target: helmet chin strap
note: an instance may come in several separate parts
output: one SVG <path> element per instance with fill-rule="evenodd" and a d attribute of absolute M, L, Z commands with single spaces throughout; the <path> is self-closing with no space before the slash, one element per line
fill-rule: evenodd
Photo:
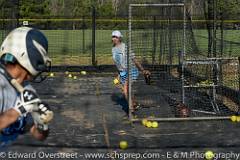
<path fill-rule="evenodd" d="M 34 83 L 40 83 L 46 79 L 47 77 L 47 75 L 42 75 L 42 73 L 41 73 L 35 77 L 32 81 Z"/>
<path fill-rule="evenodd" d="M 38 75 L 36 75 L 32 81 L 32 82 L 36 83 L 40 83 L 46 79 L 47 77 L 47 75 L 43 75 L 44 72 L 50 72 L 51 70 L 51 62 L 49 62 L 51 61 L 47 62 L 47 66 L 45 70 L 45 71 L 40 72 Z"/>

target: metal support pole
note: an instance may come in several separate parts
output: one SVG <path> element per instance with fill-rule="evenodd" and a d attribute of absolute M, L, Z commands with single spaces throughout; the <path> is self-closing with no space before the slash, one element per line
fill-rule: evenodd
<path fill-rule="evenodd" d="M 213 12 L 214 14 L 213 19 L 214 17 L 213 24 L 213 57 L 216 58 L 217 56 L 217 51 L 216 47 L 217 43 L 216 39 L 217 39 L 216 35 L 217 33 L 216 28 L 217 30 L 217 24 L 216 9 L 216 0 L 213 0 Z M 218 65 L 219 61 L 217 60 L 216 59 L 217 64 L 216 62 L 213 66 L 213 81 L 215 85 L 218 83 L 218 73 L 219 75 Z M 214 86 L 212 89 L 213 92 L 212 92 L 214 103 L 216 103 L 216 89 Z"/>
<path fill-rule="evenodd" d="M 240 57 L 238 57 L 238 87 L 240 93 Z M 240 102 L 240 97 L 238 98 L 239 100 Z"/>
<path fill-rule="evenodd" d="M 172 65 L 173 63 L 173 57 L 172 42 L 172 18 L 171 20 L 172 12 L 172 7 L 169 8 L 169 12 L 168 15 L 169 13 L 168 22 L 168 34 L 169 38 L 168 36 L 169 49 L 168 47 L 169 53 L 169 64 Z"/>
<path fill-rule="evenodd" d="M 161 23 L 160 24 L 160 42 L 159 40 L 160 45 L 159 43 L 160 48 L 159 59 L 159 64 L 158 62 L 159 65 L 162 64 L 164 51 L 163 46 L 163 38 L 164 34 L 163 30 L 164 26 L 163 25 L 165 24 Z M 161 12 L 162 15 L 164 15 L 164 9 L 162 9 Z M 161 19 L 163 18 L 162 16 Z"/>
<path fill-rule="evenodd" d="M 217 44 L 216 37 L 217 31 L 216 33 L 217 25 L 217 20 L 216 13 L 217 15 L 216 10 L 216 0 L 213 0 L 213 15 L 214 13 L 213 18 L 213 57 L 217 57 L 216 42 Z"/>
<path fill-rule="evenodd" d="M 168 118 L 141 118 L 143 119 L 139 118 L 136 118 L 132 119 L 132 122 L 139 122 L 143 120 L 144 119 L 146 119 L 150 121 L 168 122 L 173 122 L 188 121 L 200 121 L 215 120 L 230 120 L 231 117 L 229 116 L 215 116 L 211 117 L 195 117 L 179 118 L 174 117 Z"/>
<path fill-rule="evenodd" d="M 129 19 L 128 24 L 129 32 L 128 39 L 129 37 L 128 42 L 128 47 L 127 58 L 128 74 L 128 98 L 129 114 L 129 119 L 131 120 L 133 119 L 133 115 L 132 113 L 133 109 L 132 102 L 132 88 L 131 83 L 132 85 L 131 80 L 131 61 L 132 45 L 132 23 L 131 25 L 132 21 L 131 22 L 132 18 L 132 7 L 133 6 L 129 5 Z"/>
<path fill-rule="evenodd" d="M 96 38 L 95 34 L 96 32 L 96 11 L 94 5 L 92 8 L 92 65 L 95 66 L 96 66 L 96 48 L 95 44 Z"/>
<path fill-rule="evenodd" d="M 155 64 L 156 50 L 157 37 L 156 32 L 156 16 L 154 16 L 153 19 L 153 45 L 152 60 L 152 65 L 154 65 Z"/>
<path fill-rule="evenodd" d="M 15 14 L 17 21 L 17 26 L 15 27 L 19 27 L 20 25 L 19 21 L 20 17 L 20 0 L 17 0 L 16 4 L 17 6 L 17 11 L 16 12 L 18 13 Z"/>
<path fill-rule="evenodd" d="M 223 55 L 224 41 L 224 34 L 223 30 L 224 26 L 223 21 L 223 16 L 221 13 L 221 28 L 220 26 L 221 34 L 221 44 L 220 48 L 221 46 L 220 53 L 221 54 L 220 57 L 224 56 Z"/>
<path fill-rule="evenodd" d="M 83 34 L 82 39 L 82 51 L 84 55 L 85 51 L 85 27 L 86 29 L 85 21 L 85 17 L 83 17 L 83 21 L 82 24 L 83 22 L 82 29 L 82 36 Z"/>
<path fill-rule="evenodd" d="M 185 87 L 184 78 L 184 74 L 185 70 L 184 72 L 185 62 L 184 64 L 186 53 L 186 9 L 184 5 L 183 10 L 183 15 L 184 13 L 183 18 L 183 53 L 181 55 L 182 62 L 182 66 L 181 71 L 182 69 L 181 73 L 182 89 L 182 103 L 185 104 L 185 90 L 184 85 Z"/>

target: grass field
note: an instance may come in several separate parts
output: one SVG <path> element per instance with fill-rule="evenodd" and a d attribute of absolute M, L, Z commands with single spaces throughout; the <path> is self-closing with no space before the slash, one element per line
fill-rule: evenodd
<path fill-rule="evenodd" d="M 92 30 L 43 30 L 43 31 L 46 35 L 49 41 L 49 52 L 51 57 L 53 57 L 53 63 L 59 65 L 57 64 L 79 65 L 90 65 L 92 61 L 91 62 L 92 50 Z M 96 58 L 98 62 L 98 64 L 112 64 L 111 50 L 112 46 L 111 41 L 111 30 L 97 30 L 96 33 Z"/>
<path fill-rule="evenodd" d="M 223 41 L 223 55 L 226 56 L 238 56 L 240 55 L 239 51 L 240 51 L 239 45 L 240 47 L 240 38 L 239 33 L 240 35 L 240 30 L 224 30 L 223 35 L 224 40 Z M 194 34 L 196 38 L 197 45 L 201 51 L 207 53 L 208 38 L 207 31 L 208 30 L 196 30 L 195 29 Z M 217 44 L 216 49 L 217 47 L 217 52 L 220 52 L 221 44 L 221 38 L 220 31 L 218 31 L 217 34 Z"/>
<path fill-rule="evenodd" d="M 49 41 L 49 53 L 53 60 L 53 65 L 91 65 L 92 47 L 92 30 L 42 30 L 46 35 Z M 170 52 L 173 52 L 174 58 L 172 59 L 177 59 L 177 52 L 182 50 L 182 31 L 172 30 L 171 50 L 169 47 L 169 39 L 167 31 L 156 30 L 156 43 L 155 41 L 156 49 L 156 61 L 162 61 L 164 65 L 167 63 Z M 154 49 L 153 34 L 153 30 L 133 30 L 133 45 L 134 51 L 138 56 L 143 57 L 147 59 L 151 59 Z M 111 50 L 112 46 L 111 41 L 111 34 L 112 30 L 96 30 L 96 59 L 98 64 L 112 64 Z M 224 56 L 238 56 L 240 48 L 240 30 L 224 30 L 224 34 L 223 49 Z M 199 30 L 194 30 L 194 34 L 196 43 L 198 49 L 202 55 L 207 55 L 208 45 L 208 39 L 207 30 Z M 188 38 L 189 36 L 188 34 L 187 36 L 186 50 L 188 55 L 197 56 L 196 53 L 194 53 L 192 44 L 190 42 L 194 40 Z M 217 34 L 217 52 L 220 52 L 220 45 L 221 43 L 219 39 L 221 34 Z M 126 31 L 122 31 L 124 36 L 124 42 L 127 38 Z M 0 35 L 2 40 L 5 37 L 5 33 Z M 185 33 L 189 34 L 189 32 Z"/>

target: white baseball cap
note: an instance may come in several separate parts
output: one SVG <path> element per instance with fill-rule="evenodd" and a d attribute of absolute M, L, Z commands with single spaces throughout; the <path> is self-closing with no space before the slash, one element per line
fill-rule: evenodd
<path fill-rule="evenodd" d="M 124 37 L 123 36 L 120 31 L 117 30 L 112 32 L 112 36 L 120 37 Z"/>

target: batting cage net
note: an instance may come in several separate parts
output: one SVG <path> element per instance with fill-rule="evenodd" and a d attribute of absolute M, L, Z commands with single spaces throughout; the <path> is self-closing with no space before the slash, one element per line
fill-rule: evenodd
<path fill-rule="evenodd" d="M 143 118 L 147 116 L 157 117 L 167 117 L 172 114 L 171 107 L 167 106 L 162 103 L 166 97 L 164 96 L 166 95 L 164 87 L 168 88 L 173 85 L 170 80 L 179 79 L 179 75 L 177 72 L 177 67 L 180 59 L 179 55 L 184 51 L 185 28 L 184 3 L 177 3 L 173 4 L 167 3 L 165 4 L 131 4 L 129 7 L 129 71 L 129 95 L 130 117 L 134 119 L 134 118 L 139 117 Z M 151 84 L 147 85 L 145 81 L 145 77 L 141 74 L 137 80 L 133 79 L 134 75 L 131 75 L 131 70 L 135 67 L 134 56 L 141 63 L 143 64 L 144 68 L 151 71 Z M 141 107 L 134 117 L 131 112 L 134 108 L 133 101 L 136 101 Z M 170 77 L 170 72 L 173 72 L 176 71 L 176 77 Z M 180 89 L 179 83 L 175 85 Z"/>
<path fill-rule="evenodd" d="M 178 52 L 183 50 L 183 35 L 184 29 L 183 4 L 135 4 L 137 5 L 132 4 L 129 11 L 130 13 L 129 22 L 130 20 L 129 29 L 129 36 L 131 48 L 135 53 L 137 57 L 141 57 L 140 61 L 142 61 L 146 64 L 178 64 Z"/>
<path fill-rule="evenodd" d="M 239 90 L 239 60 L 234 58 L 230 59 L 224 59 L 222 58 L 216 59 L 212 59 L 198 60 L 186 60 L 183 65 L 184 69 L 183 89 L 183 102 L 191 111 L 191 116 L 211 116 L 215 115 L 220 116 L 227 116 L 232 115 L 238 112 L 239 107 L 239 103 L 237 91 Z"/>
<path fill-rule="evenodd" d="M 239 63 L 238 52 L 236 46 L 238 42 L 230 41 L 227 39 L 233 39 L 233 34 L 237 32 L 236 25 L 232 26 L 229 24 L 234 21 L 222 20 L 228 17 L 225 15 L 219 16 L 219 7 L 216 2 L 212 3 L 193 1 L 189 4 L 186 0 L 185 3 L 140 4 L 133 4 L 129 5 L 129 37 L 128 41 L 129 49 L 129 54 L 128 58 L 129 68 L 129 116 L 132 121 L 137 121 L 146 118 L 163 121 L 188 120 L 205 120 L 228 119 L 232 115 L 239 113 Z M 132 69 L 137 67 L 133 59 L 134 57 L 143 65 L 145 70 L 150 70 L 151 74 L 151 82 L 142 74 L 135 80 L 135 73 L 132 73 Z M 135 102 L 140 108 L 136 110 L 134 104 Z M 202 7 L 196 8 L 192 7 L 198 5 Z M 229 27 L 229 30 L 225 29 Z"/>

